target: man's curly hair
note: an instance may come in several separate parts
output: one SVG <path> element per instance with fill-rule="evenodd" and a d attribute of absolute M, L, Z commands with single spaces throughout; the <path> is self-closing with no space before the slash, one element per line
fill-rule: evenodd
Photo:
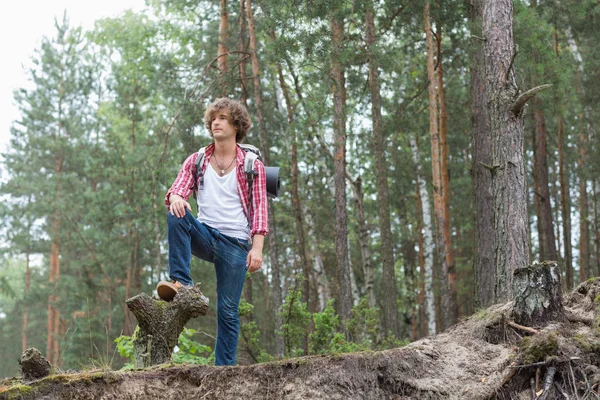
<path fill-rule="evenodd" d="M 235 127 L 237 128 L 236 137 L 236 142 L 238 143 L 243 141 L 252 125 L 249 114 L 244 105 L 238 101 L 226 98 L 218 98 L 211 103 L 206 110 L 204 118 L 205 125 L 212 138 L 213 136 L 211 127 L 213 118 L 216 114 L 218 112 L 224 109 L 228 109 L 230 118 L 229 122 Z"/>

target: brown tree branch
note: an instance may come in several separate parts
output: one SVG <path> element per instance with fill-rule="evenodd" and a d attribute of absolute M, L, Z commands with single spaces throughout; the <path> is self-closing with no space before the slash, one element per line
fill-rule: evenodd
<path fill-rule="evenodd" d="M 539 331 L 532 328 L 521 325 L 518 324 L 513 321 L 508 321 L 507 324 L 508 325 L 512 327 L 526 332 L 531 333 L 536 335 L 540 333 Z"/>
<path fill-rule="evenodd" d="M 541 85 L 526 91 L 519 96 L 513 103 L 511 107 L 511 111 L 516 115 L 519 115 L 526 103 L 538 93 L 554 85 L 550 84 L 544 84 L 546 85 Z"/>

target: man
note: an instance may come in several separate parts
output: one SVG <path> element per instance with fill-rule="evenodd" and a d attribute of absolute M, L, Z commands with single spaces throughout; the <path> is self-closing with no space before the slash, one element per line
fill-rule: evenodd
<path fill-rule="evenodd" d="M 215 351 L 215 365 L 235 365 L 240 322 L 238 312 L 246 271 L 251 273 L 261 268 L 264 238 L 268 233 L 266 182 L 264 165 L 259 160 L 255 161 L 254 169 L 258 174 L 254 179 L 250 196 L 247 177 L 244 167 L 245 151 L 236 144 L 244 139 L 251 125 L 250 118 L 245 107 L 237 101 L 221 98 L 211 103 L 205 113 L 204 122 L 215 142 L 206 147 L 200 173 L 195 173 L 198 152 L 190 155 L 184 162 L 174 183 L 166 194 L 165 203 L 169 210 L 167 215 L 170 277 L 173 282 L 159 282 L 157 292 L 162 299 L 168 301 L 173 299 L 181 287 L 193 285 L 190 273 L 191 254 L 214 263 L 217 281 L 217 304 L 218 330 Z M 191 207 L 187 200 L 196 186 L 197 191 L 198 218 L 191 215 Z M 194 183 L 194 177 L 203 175 Z"/>

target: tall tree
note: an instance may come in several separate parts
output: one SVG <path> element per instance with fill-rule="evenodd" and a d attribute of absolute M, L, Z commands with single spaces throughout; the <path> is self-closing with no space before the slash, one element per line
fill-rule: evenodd
<path fill-rule="evenodd" d="M 342 321 L 346 321 L 351 317 L 352 297 L 352 292 L 349 261 L 348 260 L 348 233 L 346 201 L 346 103 L 345 70 L 342 60 L 343 54 L 344 30 L 344 20 L 342 8 L 338 5 L 333 7 L 330 14 L 332 38 L 331 70 L 334 110 L 334 174 L 335 196 L 335 236 L 338 280 L 340 284 L 338 309 Z"/>
<path fill-rule="evenodd" d="M 554 228 L 552 215 L 548 177 L 547 148 L 545 119 L 543 110 L 540 101 L 534 101 L 534 133 L 533 137 L 534 159 L 534 202 L 537 218 L 537 226 L 540 249 L 540 260 L 557 260 L 556 243 L 554 235 Z"/>
<path fill-rule="evenodd" d="M 5 156 L 6 167 L 12 178 L 3 186 L 3 191 L 28 203 L 27 218 L 44 220 L 44 235 L 48 238 L 49 246 L 43 245 L 44 267 L 48 259 L 48 268 L 43 270 L 50 284 L 47 291 L 46 340 L 46 356 L 53 365 L 62 365 L 62 358 L 59 351 L 59 346 L 65 327 L 62 311 L 65 299 L 61 296 L 65 283 L 61 276 L 61 257 L 66 257 L 62 253 L 68 239 L 64 233 L 64 216 L 73 199 L 74 190 L 77 186 L 74 175 L 81 166 L 79 157 L 75 149 L 82 145 L 81 140 L 87 129 L 85 123 L 90 83 L 88 79 L 89 70 L 85 62 L 86 48 L 81 29 L 71 29 L 68 19 L 65 14 L 61 21 L 55 20 L 56 35 L 53 39 L 43 38 L 41 47 L 34 60 L 34 66 L 29 72 L 35 88 L 28 90 L 23 89 L 15 93 L 15 98 L 23 115 L 12 131 L 11 150 Z M 25 249 L 28 268 L 33 245 L 28 244 Z M 26 271 L 26 290 L 29 291 L 30 275 Z M 27 329 L 29 313 L 23 327 Z M 31 223 L 27 236 L 31 239 Z"/>
<path fill-rule="evenodd" d="M 366 5 L 366 39 L 369 62 L 369 86 L 371 98 L 371 115 L 373 130 L 372 142 L 375 159 L 375 168 L 377 180 L 378 205 L 382 255 L 383 283 L 382 305 L 385 317 L 385 329 L 392 332 L 398 338 L 399 331 L 396 300 L 397 302 L 397 295 L 394 259 L 388 195 L 388 189 L 387 164 L 381 112 L 381 100 L 377 46 L 378 41 L 375 26 L 375 13 L 372 0 L 369 0 Z"/>
<path fill-rule="evenodd" d="M 259 131 L 259 137 L 265 164 L 269 165 L 270 154 L 267 136 L 266 120 L 264 115 L 263 94 L 262 90 L 260 69 L 257 50 L 258 45 L 251 0 L 245 0 L 246 12 L 250 42 L 251 60 L 253 76 L 255 101 Z M 282 303 L 282 296 L 280 280 L 280 268 L 277 253 L 277 238 L 274 207 L 273 203 L 269 200 L 269 217 L 271 232 L 267 239 L 269 251 L 269 258 L 273 276 L 274 308 L 277 314 Z M 275 319 L 277 325 L 282 321 L 277 316 Z M 280 326 L 276 326 L 276 330 L 280 330 Z"/>
<path fill-rule="evenodd" d="M 423 174 L 419 153 L 417 140 L 411 137 L 410 144 L 416 171 L 417 210 L 418 230 L 419 256 L 421 283 L 420 307 L 421 331 L 421 335 L 424 336 L 437 333 L 436 326 L 433 275 L 434 249 L 433 232 L 431 218 L 429 196 Z"/>
<path fill-rule="evenodd" d="M 472 134 L 471 138 L 472 158 L 471 169 L 475 207 L 474 218 L 474 240 L 475 252 L 474 256 L 475 288 L 475 307 L 488 307 L 494 302 L 495 267 L 495 243 L 492 183 L 492 173 L 488 166 L 492 164 L 492 141 L 485 86 L 485 67 L 484 40 L 481 36 L 484 0 L 471 0 L 470 5 L 471 30 L 474 36 L 472 40 L 471 85 L 471 112 Z"/>
<path fill-rule="evenodd" d="M 550 198 L 547 155 L 547 141 L 546 122 L 544 111 L 544 102 L 539 98 L 532 101 L 533 132 L 532 136 L 533 142 L 534 163 L 533 168 L 533 188 L 534 206 L 537 219 L 537 228 L 539 244 L 539 256 L 541 260 L 557 260 L 556 244 L 554 234 L 554 229 Z M 534 48 L 531 54 L 534 63 L 538 65 L 542 63 L 542 56 L 538 48 Z M 533 14 L 536 15 L 537 1 L 532 1 L 530 5 Z M 530 79 L 533 87 L 539 79 L 534 72 Z"/>
<path fill-rule="evenodd" d="M 434 35 L 431 23 L 430 10 L 430 4 L 427 0 L 424 9 L 424 18 L 427 53 L 427 73 L 429 81 L 428 89 L 429 97 L 429 106 L 431 155 L 434 195 L 434 209 L 436 225 L 436 241 L 441 267 L 442 306 L 444 311 L 443 327 L 447 327 L 455 323 L 457 318 L 457 312 L 455 276 L 450 238 L 448 193 L 447 156 L 445 133 L 446 115 L 444 103 L 444 95 L 439 85 L 443 86 L 443 81 L 441 77 L 441 59 L 438 51 L 437 64 L 437 73 L 434 59 L 435 57 Z M 440 118 L 443 114 L 444 118 Z"/>
<path fill-rule="evenodd" d="M 229 16 L 227 0 L 219 0 L 220 15 L 219 32 L 218 55 L 218 64 L 220 83 L 221 96 L 226 96 L 228 91 L 225 76 L 228 70 L 228 49 L 227 45 L 228 39 L 228 30 Z"/>
<path fill-rule="evenodd" d="M 492 184 L 494 200 L 494 222 L 496 251 L 495 258 L 496 278 L 494 295 L 496 301 L 506 301 L 511 293 L 512 273 L 515 268 L 527 266 L 529 261 L 528 222 L 526 186 L 524 160 L 524 137 L 523 108 L 526 102 L 542 88 L 535 88 L 525 92 L 517 97 L 518 89 L 514 76 L 513 65 L 515 55 L 513 32 L 513 2 L 509 0 L 485 1 L 483 12 L 483 30 L 486 73 L 486 82 L 485 87 L 488 103 L 492 136 Z"/>

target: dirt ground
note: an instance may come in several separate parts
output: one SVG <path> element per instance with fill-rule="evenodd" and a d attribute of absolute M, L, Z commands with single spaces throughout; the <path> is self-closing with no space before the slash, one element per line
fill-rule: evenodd
<path fill-rule="evenodd" d="M 0 382 L 0 399 L 162 399 L 169 398 L 181 400 L 194 399 L 436 399 L 597 399 L 600 379 L 600 339 L 597 334 L 596 307 L 600 301 L 600 278 L 593 278 L 582 284 L 563 299 L 569 321 L 560 323 L 551 322 L 543 327 L 520 327 L 511 320 L 512 303 L 497 305 L 481 311 L 440 334 L 422 339 L 402 348 L 378 352 L 365 352 L 326 356 L 311 356 L 255 365 L 234 367 L 182 366 L 163 365 L 140 371 L 89 371 L 85 373 L 54 375 L 29 383 L 14 378 Z"/>

